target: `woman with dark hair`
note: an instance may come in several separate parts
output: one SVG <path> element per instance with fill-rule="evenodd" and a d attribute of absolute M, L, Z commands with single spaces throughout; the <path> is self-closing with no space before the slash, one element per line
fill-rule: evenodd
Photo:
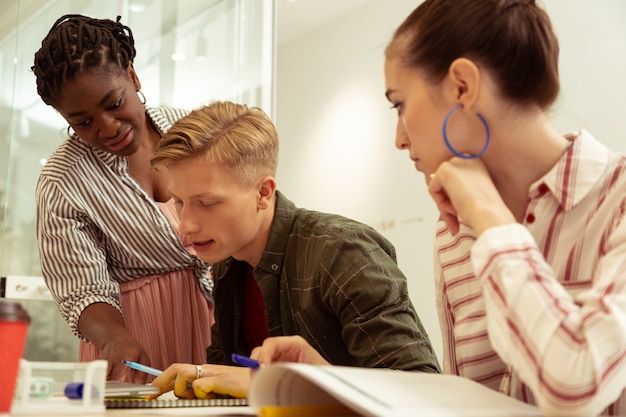
<path fill-rule="evenodd" d="M 524 401 L 539 405 L 547 415 L 614 415 L 626 413 L 626 198 L 626 157 L 609 149 L 584 130 L 562 136 L 551 123 L 548 112 L 559 92 L 557 40 L 546 12 L 531 0 L 426 0 L 400 25 L 386 51 L 385 72 L 386 96 L 398 114 L 395 146 L 407 151 L 416 169 L 424 174 L 441 217 L 436 230 L 435 261 L 437 302 L 444 343 L 444 372 L 464 376 Z M 263 364 L 280 359 L 324 363 L 299 337 L 269 340 L 251 355 Z"/>
<path fill-rule="evenodd" d="M 55 108 L 68 123 L 68 138 L 48 160 L 41 173 L 37 186 L 37 233 L 43 274 L 61 313 L 80 340 L 80 360 L 107 359 L 109 363 L 108 379 L 144 382 L 147 374 L 134 371 L 122 364 L 122 360 L 134 361 L 162 369 L 175 362 L 205 363 L 213 317 L 212 284 L 208 265 L 187 250 L 178 233 L 178 220 L 173 202 L 166 190 L 163 176 L 151 168 L 150 160 L 162 136 L 176 120 L 188 112 L 180 109 L 147 106 L 133 62 L 136 53 L 132 31 L 120 22 L 77 15 L 66 15 L 57 20 L 35 54 L 33 70 L 36 76 L 37 90 L 43 101 Z"/>

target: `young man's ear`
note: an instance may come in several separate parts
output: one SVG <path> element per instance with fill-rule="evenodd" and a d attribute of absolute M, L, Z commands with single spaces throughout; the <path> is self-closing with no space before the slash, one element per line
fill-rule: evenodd
<path fill-rule="evenodd" d="M 268 208 L 269 205 L 273 203 L 276 190 L 276 182 L 274 178 L 270 176 L 267 176 L 260 180 L 258 190 L 258 208 L 262 210 Z"/>

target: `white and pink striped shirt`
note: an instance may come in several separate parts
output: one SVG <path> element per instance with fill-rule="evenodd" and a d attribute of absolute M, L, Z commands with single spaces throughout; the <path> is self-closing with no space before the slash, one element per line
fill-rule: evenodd
<path fill-rule="evenodd" d="M 552 415 L 614 415 L 626 413 L 626 224 L 626 156 L 612 152 L 584 130 L 569 138 L 573 144 L 551 171 L 531 187 L 523 223 L 490 228 L 478 240 L 472 230 L 464 225 L 456 236 L 452 236 L 442 221 L 437 227 L 435 263 L 437 303 L 444 344 L 444 372 L 461 375 L 527 402 L 539 405 L 545 413 Z"/>

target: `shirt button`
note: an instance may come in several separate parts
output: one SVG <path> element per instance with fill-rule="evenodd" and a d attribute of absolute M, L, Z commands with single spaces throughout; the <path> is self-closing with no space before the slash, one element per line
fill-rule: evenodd
<path fill-rule="evenodd" d="M 546 184 L 541 184 L 538 189 L 539 194 L 542 195 L 543 195 L 549 191 L 549 189 Z"/>
<path fill-rule="evenodd" d="M 535 215 L 531 213 L 527 215 L 526 222 L 530 224 L 534 223 L 535 219 Z"/>
<path fill-rule="evenodd" d="M 277 264 L 272 264 L 271 269 L 274 271 L 278 271 L 279 267 Z"/>

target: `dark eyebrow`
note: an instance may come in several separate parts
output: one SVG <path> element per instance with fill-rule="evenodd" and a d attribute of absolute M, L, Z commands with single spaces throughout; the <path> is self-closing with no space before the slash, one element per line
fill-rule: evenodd
<path fill-rule="evenodd" d="M 114 93 L 119 90 L 119 89 L 120 88 L 109 91 L 98 103 L 98 105 L 102 106 L 103 105 L 107 102 Z M 68 117 L 74 117 L 83 115 L 86 112 L 82 111 L 77 111 L 68 114 Z"/>

